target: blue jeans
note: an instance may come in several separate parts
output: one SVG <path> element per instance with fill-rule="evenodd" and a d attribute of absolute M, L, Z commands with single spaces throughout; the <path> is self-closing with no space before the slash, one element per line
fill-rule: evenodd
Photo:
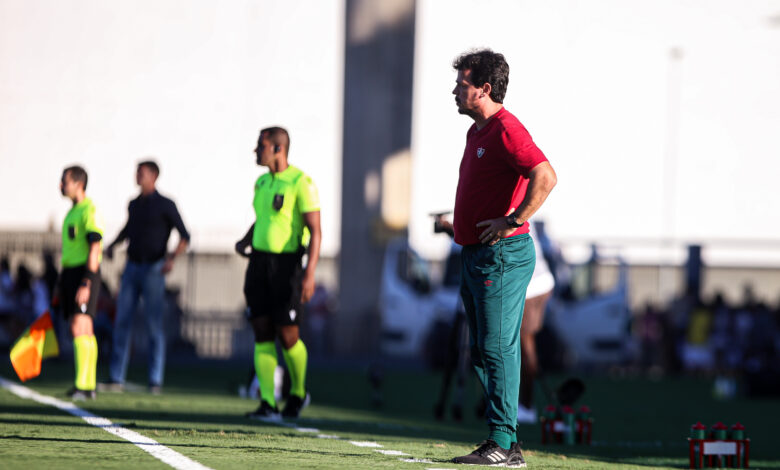
<path fill-rule="evenodd" d="M 164 328 L 165 306 L 165 280 L 162 270 L 164 259 L 154 263 L 135 263 L 128 260 L 122 276 L 117 302 L 117 310 L 113 333 L 113 344 L 110 365 L 110 374 L 111 382 L 123 384 L 125 382 L 130 350 L 129 346 L 133 325 L 133 316 L 137 309 L 139 298 L 143 297 L 144 311 L 150 341 L 149 348 L 149 385 L 163 386 L 163 379 L 166 349 Z"/>

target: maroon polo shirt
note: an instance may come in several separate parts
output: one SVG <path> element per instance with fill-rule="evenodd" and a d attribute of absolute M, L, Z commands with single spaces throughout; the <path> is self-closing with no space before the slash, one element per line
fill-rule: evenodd
<path fill-rule="evenodd" d="M 529 181 L 529 173 L 538 164 L 548 160 L 535 144 L 527 130 L 514 115 L 502 107 L 483 128 L 478 130 L 475 123 L 467 132 L 467 141 L 460 167 L 453 222 L 455 237 L 455 242 L 463 246 L 480 243 L 479 235 L 486 227 L 475 227 L 478 222 L 508 215 L 516 210 L 525 197 Z M 509 236 L 513 236 L 528 233 L 528 225 L 526 222 Z"/>

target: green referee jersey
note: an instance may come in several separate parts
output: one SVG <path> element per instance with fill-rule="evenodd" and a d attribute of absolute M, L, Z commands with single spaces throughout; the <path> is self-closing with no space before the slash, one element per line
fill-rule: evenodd
<path fill-rule="evenodd" d="M 317 189 L 312 179 L 298 168 L 290 165 L 284 171 L 277 173 L 267 173 L 260 176 L 255 183 L 254 207 L 256 215 L 252 244 L 255 250 L 273 253 L 293 253 L 308 244 L 309 234 L 304 222 L 303 213 L 320 211 L 320 203 Z"/>
<path fill-rule="evenodd" d="M 63 267 L 74 267 L 86 264 L 89 253 L 89 246 L 88 235 L 93 232 L 102 238 L 104 229 L 103 221 L 92 200 L 85 197 L 81 202 L 72 207 L 64 219 L 62 230 L 62 257 L 61 262 Z M 103 259 L 101 254 L 99 259 Z"/>

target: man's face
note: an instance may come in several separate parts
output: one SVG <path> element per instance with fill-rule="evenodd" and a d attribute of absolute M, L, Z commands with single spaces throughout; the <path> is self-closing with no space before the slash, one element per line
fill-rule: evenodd
<path fill-rule="evenodd" d="M 257 146 L 255 150 L 256 156 L 256 161 L 258 165 L 266 166 L 270 165 L 273 160 L 275 155 L 274 148 L 274 144 L 269 140 L 262 134 L 258 140 Z"/>
<path fill-rule="evenodd" d="M 481 100 L 484 99 L 484 91 L 480 88 L 475 86 L 471 80 L 471 70 L 467 69 L 465 70 L 459 70 L 456 79 L 456 85 L 452 92 L 455 96 L 455 100 L 460 114 L 473 115 L 478 110 Z"/>
<path fill-rule="evenodd" d="M 61 194 L 66 197 L 71 198 L 75 195 L 78 188 L 78 183 L 77 183 L 71 179 L 70 173 L 69 171 L 62 174 L 60 185 Z"/>
<path fill-rule="evenodd" d="M 154 172 L 145 165 L 140 165 L 137 170 L 136 179 L 138 186 L 145 187 L 150 186 L 155 184 L 156 178 Z"/>

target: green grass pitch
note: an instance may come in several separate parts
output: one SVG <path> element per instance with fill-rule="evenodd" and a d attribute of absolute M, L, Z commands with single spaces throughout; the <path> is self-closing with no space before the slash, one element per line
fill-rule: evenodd
<path fill-rule="evenodd" d="M 397 469 L 458 468 L 448 459 L 471 451 L 484 436 L 487 428 L 473 413 L 478 393 L 475 383 L 470 385 L 465 420 L 436 422 L 432 417 L 432 408 L 440 387 L 440 375 L 421 371 L 388 371 L 383 384 L 384 405 L 376 410 L 371 403 L 371 388 L 364 370 L 311 368 L 308 382 L 314 402 L 294 425 L 282 426 L 247 420 L 242 414 L 255 408 L 256 402 L 238 397 L 237 388 L 248 372 L 248 366 L 207 362 L 187 366 L 169 364 L 165 394 L 155 397 L 143 392 L 101 393 L 96 401 L 77 405 L 152 439 L 212 469 L 286 469 L 309 468 L 327 469 L 378 468 Z M 712 398 L 710 379 L 666 379 L 655 381 L 642 378 L 615 379 L 597 376 L 584 378 L 588 388 L 580 402 L 591 406 L 595 420 L 592 446 L 541 445 L 538 426 L 522 425 L 519 431 L 529 468 L 548 469 L 603 469 L 688 468 L 686 439 L 690 425 L 699 420 L 709 425 L 717 421 L 745 423 L 751 442 L 751 468 L 780 468 L 780 449 L 777 426 L 780 419 L 780 400 L 736 400 L 721 402 Z M 0 469 L 161 469 L 172 468 L 127 441 L 53 407 L 24 400 L 0 388 Z M 67 361 L 46 361 L 42 376 L 25 384 L 36 391 L 62 399 L 70 383 L 72 364 Z M 8 362 L 0 368 L 1 377 L 16 380 Z M 130 378 L 142 383 L 144 370 L 132 369 Z M 349 441 L 372 442 L 383 447 L 359 447 Z M 400 458 L 425 460 L 430 463 L 406 463 Z M 382 454 L 377 450 L 401 452 L 409 456 Z M 336 440 L 317 435 L 338 436 Z"/>

